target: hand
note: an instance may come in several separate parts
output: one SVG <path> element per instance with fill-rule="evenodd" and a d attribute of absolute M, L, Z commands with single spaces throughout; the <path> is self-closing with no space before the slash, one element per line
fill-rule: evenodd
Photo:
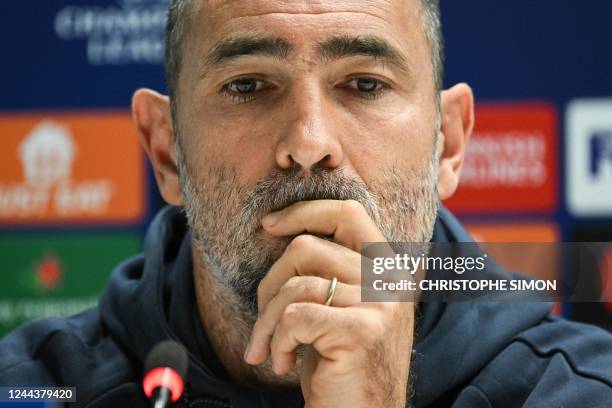
<path fill-rule="evenodd" d="M 245 357 L 246 362 L 254 365 L 263 364 L 270 356 L 274 372 L 281 376 L 295 367 L 297 347 L 302 344 L 307 345 L 302 361 L 300 375 L 301 387 L 307 407 L 404 407 L 413 339 L 414 303 L 361 303 L 361 242 L 385 242 L 384 238 L 361 204 L 355 201 L 318 200 L 297 203 L 263 218 L 262 224 L 266 231 L 275 236 L 298 236 L 294 238 L 258 287 L 259 317 L 253 329 Z M 331 306 L 324 306 L 332 277 L 339 279 Z M 332 242 L 310 234 L 332 237 Z"/>

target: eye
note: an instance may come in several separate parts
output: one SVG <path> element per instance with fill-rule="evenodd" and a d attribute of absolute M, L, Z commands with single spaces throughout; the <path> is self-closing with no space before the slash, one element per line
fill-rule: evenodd
<path fill-rule="evenodd" d="M 378 97 L 388 86 L 386 83 L 378 79 L 370 77 L 358 77 L 350 80 L 346 85 L 352 90 L 358 92 L 361 96 L 366 98 L 371 99 Z"/>
<path fill-rule="evenodd" d="M 255 97 L 255 93 L 262 90 L 265 86 L 265 81 L 255 78 L 242 78 L 233 80 L 223 85 L 221 92 L 231 98 L 235 102 L 247 102 L 251 100 Z"/>
<path fill-rule="evenodd" d="M 263 81 L 261 80 L 250 78 L 245 78 L 241 79 L 235 80 L 227 84 L 230 91 L 239 93 L 244 94 L 252 93 L 261 89 L 264 85 Z"/>

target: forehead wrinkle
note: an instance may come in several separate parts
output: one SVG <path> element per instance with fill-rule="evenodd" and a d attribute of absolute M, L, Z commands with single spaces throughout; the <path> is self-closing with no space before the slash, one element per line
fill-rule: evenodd
<path fill-rule="evenodd" d="M 332 0 L 304 1 L 242 0 L 206 0 L 207 8 L 216 11 L 229 8 L 236 11 L 236 3 L 240 3 L 239 11 L 232 14 L 236 17 L 257 17 L 267 15 L 283 14 L 292 15 L 315 15 L 339 13 L 351 13 L 368 15 L 372 17 L 381 18 L 386 12 L 384 5 L 390 4 L 390 1 L 371 0 L 362 0 L 342 1 Z"/>
<path fill-rule="evenodd" d="M 372 2 L 366 2 L 369 6 L 373 6 L 371 10 L 363 6 L 358 10 L 341 7 L 329 9 L 327 4 L 314 5 L 292 4 L 289 10 L 279 10 L 271 4 L 264 12 L 258 7 L 252 6 L 247 2 L 240 12 L 235 14 L 228 20 L 217 26 L 215 30 L 226 31 L 222 27 L 229 23 L 229 27 L 249 27 L 249 19 L 265 16 L 302 15 L 306 17 L 310 16 L 344 14 L 373 18 L 385 24 L 389 23 L 388 19 L 384 17 L 376 3 Z M 395 49 L 395 53 L 377 53 L 366 52 L 354 53 L 353 55 L 369 56 L 383 64 L 389 64 L 404 74 L 415 75 L 415 63 L 404 49 L 408 45 L 402 40 L 397 45 L 398 33 L 394 31 L 389 38 L 378 37 L 386 41 L 387 45 L 394 44 L 388 48 Z M 218 71 L 226 68 L 228 64 L 212 63 L 215 59 L 209 59 L 199 58 L 201 68 L 199 77 L 206 77 L 208 72 Z M 268 56 L 278 57 L 286 62 L 297 45 L 286 48 L 286 52 L 269 53 Z M 236 3 L 241 3 L 241 0 L 235 0 L 227 2 L 220 2 L 217 8 L 211 8 L 213 14 L 219 13 L 221 8 L 234 7 Z M 265 30 L 255 29 L 252 35 L 261 37 L 271 34 Z M 238 30 L 238 35 L 250 35 L 249 30 Z M 286 38 L 293 39 L 298 33 L 289 33 Z M 355 32 L 355 37 L 368 38 L 367 34 L 362 36 Z M 228 30 L 228 36 L 237 35 Z M 363 52 L 368 47 L 362 47 Z M 233 62 L 238 62 L 236 58 Z"/>

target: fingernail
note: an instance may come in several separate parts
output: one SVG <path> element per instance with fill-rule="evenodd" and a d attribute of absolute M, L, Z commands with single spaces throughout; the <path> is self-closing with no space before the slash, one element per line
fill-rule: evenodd
<path fill-rule="evenodd" d="M 272 212 L 267 215 L 262 219 L 262 223 L 271 226 L 275 224 L 280 218 L 280 212 Z"/>

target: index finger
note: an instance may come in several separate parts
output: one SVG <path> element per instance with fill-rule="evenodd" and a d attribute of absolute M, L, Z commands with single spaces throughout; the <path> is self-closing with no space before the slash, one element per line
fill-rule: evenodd
<path fill-rule="evenodd" d="M 360 252 L 363 242 L 386 242 L 386 240 L 363 206 L 358 201 L 350 200 L 343 201 L 337 200 L 316 200 L 298 202 L 277 212 L 271 213 L 262 219 L 262 225 L 266 231 L 273 235 L 280 236 L 297 235 L 305 232 L 333 237 L 334 241 L 355 251 Z"/>

